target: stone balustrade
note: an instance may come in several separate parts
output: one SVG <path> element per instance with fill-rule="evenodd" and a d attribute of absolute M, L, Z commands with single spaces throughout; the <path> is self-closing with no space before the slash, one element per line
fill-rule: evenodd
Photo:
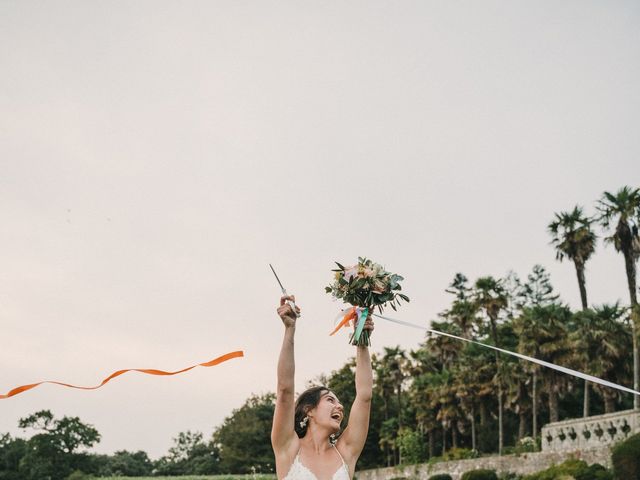
<path fill-rule="evenodd" d="M 355 475 L 355 480 L 427 480 L 432 476 L 438 474 L 449 474 L 453 480 L 460 480 L 463 473 L 478 469 L 487 469 L 494 470 L 500 475 L 514 474 L 521 475 L 529 475 L 540 471 L 571 458 L 582 460 L 590 464 L 598 463 L 604 466 L 610 466 L 610 452 L 608 446 L 583 452 L 545 452 L 527 453 L 519 455 L 512 455 L 485 457 L 475 459 L 441 462 L 430 464 L 409 465 L 358 471 Z"/>
<path fill-rule="evenodd" d="M 545 425 L 541 430 L 542 452 L 581 451 L 601 448 L 606 446 L 610 446 L 636 433 L 640 433 L 640 411 L 629 410 L 614 413 L 556 422 Z"/>
<path fill-rule="evenodd" d="M 545 425 L 542 429 L 542 452 L 487 457 L 430 464 L 410 465 L 359 471 L 355 474 L 355 480 L 425 480 L 436 474 L 448 473 L 455 480 L 459 480 L 464 472 L 481 468 L 495 470 L 499 474 L 508 474 L 529 475 L 571 458 L 583 460 L 590 464 L 596 463 L 610 467 L 610 449 L 614 444 L 640 432 L 640 411 L 628 410 L 615 413 L 568 420 Z"/>

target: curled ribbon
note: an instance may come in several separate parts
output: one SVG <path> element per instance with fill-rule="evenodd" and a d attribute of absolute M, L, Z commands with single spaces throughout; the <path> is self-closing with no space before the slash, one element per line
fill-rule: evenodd
<path fill-rule="evenodd" d="M 528 361 L 563 373 L 595 383 L 629 393 L 640 396 L 640 392 L 581 372 L 528 356 L 479 342 L 454 335 L 427 328 L 419 325 L 375 314 L 373 315 L 377 317 L 394 323 L 422 330 L 438 335 L 452 338 L 466 342 L 478 345 Z"/>
<path fill-rule="evenodd" d="M 342 319 L 330 334 L 331 337 L 342 328 L 352 324 L 354 321 L 356 329 L 353 335 L 353 341 L 358 342 L 364 328 L 364 324 L 368 314 L 368 308 L 352 307 L 344 310 L 336 317 L 344 316 Z"/>
<path fill-rule="evenodd" d="M 67 387 L 86 390 L 93 390 L 101 387 L 112 379 L 130 371 L 135 371 L 151 375 L 168 376 L 176 375 L 190 370 L 198 366 L 209 367 L 214 366 L 231 359 L 245 356 L 242 351 L 234 351 L 226 354 L 204 363 L 197 364 L 177 371 L 171 372 L 155 369 L 125 369 L 116 371 L 103 380 L 99 385 L 91 387 L 78 386 L 56 381 L 43 381 L 17 387 L 11 390 L 6 394 L 0 395 L 0 399 L 5 399 L 16 395 L 36 387 L 42 384 L 47 383 L 55 384 Z"/>
<path fill-rule="evenodd" d="M 335 328 L 330 334 L 331 337 L 340 329 L 347 326 L 354 320 L 358 317 L 358 307 L 352 307 L 342 311 L 337 317 L 343 316 L 342 320 L 338 324 Z"/>

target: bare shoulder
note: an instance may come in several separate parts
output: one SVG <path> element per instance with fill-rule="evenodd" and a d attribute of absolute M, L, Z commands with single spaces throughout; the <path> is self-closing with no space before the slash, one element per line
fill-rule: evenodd
<path fill-rule="evenodd" d="M 274 454 L 275 458 L 277 478 L 282 479 L 286 476 L 290 469 L 300 448 L 300 440 L 296 435 L 286 447 L 278 449 L 279 450 L 274 449 Z"/>

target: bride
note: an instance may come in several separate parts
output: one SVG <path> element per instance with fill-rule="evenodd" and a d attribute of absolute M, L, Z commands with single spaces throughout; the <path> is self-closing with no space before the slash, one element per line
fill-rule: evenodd
<path fill-rule="evenodd" d="M 287 301 L 295 301 L 294 296 L 282 296 L 277 311 L 285 327 L 284 337 L 277 368 L 277 393 L 271 437 L 272 446 L 275 454 L 277 476 L 279 480 L 348 480 L 353 477 L 357 460 L 361 453 L 367 436 L 372 394 L 373 377 L 368 346 L 357 346 L 355 382 L 356 396 L 350 411 L 348 425 L 336 441 L 344 415 L 344 408 L 335 394 L 323 385 L 305 390 L 294 403 L 294 338 L 297 318 L 301 312 L 297 306 L 295 313 Z M 371 333 L 374 327 L 370 315 L 363 327 Z"/>

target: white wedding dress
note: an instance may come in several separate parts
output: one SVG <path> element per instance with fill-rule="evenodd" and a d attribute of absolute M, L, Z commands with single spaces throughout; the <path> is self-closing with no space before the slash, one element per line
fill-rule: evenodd
<path fill-rule="evenodd" d="M 287 474 L 283 480 L 318 480 L 314 473 L 309 470 L 300 460 L 300 452 L 299 450 Z M 348 467 L 337 448 L 334 445 L 333 447 L 340 457 L 342 464 L 332 476 L 332 480 L 350 480 L 350 477 Z"/>

